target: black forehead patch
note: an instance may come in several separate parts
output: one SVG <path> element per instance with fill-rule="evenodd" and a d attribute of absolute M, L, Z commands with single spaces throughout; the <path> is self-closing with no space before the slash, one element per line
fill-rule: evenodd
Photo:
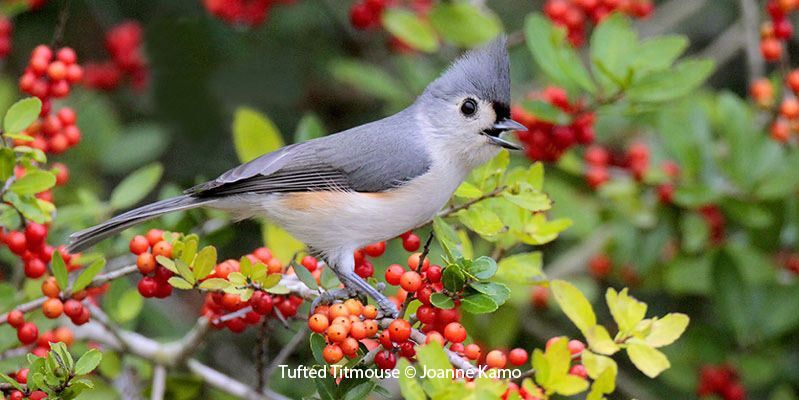
<path fill-rule="evenodd" d="M 510 119 L 511 114 L 509 105 L 501 102 L 493 101 L 492 105 L 495 112 L 497 122 L 506 119 Z"/>

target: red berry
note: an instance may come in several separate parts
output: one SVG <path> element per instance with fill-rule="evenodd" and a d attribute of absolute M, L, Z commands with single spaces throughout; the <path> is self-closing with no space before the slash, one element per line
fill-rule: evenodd
<path fill-rule="evenodd" d="M 386 247 L 386 242 L 379 242 L 377 243 L 371 244 L 365 247 L 364 246 L 364 251 L 368 256 L 373 257 L 378 257 L 382 255 L 385 251 Z"/>
<path fill-rule="evenodd" d="M 64 309 L 63 311 L 65 315 L 71 319 L 78 317 L 82 312 L 84 307 L 83 307 L 82 303 L 74 299 L 69 299 L 64 302 Z"/>
<path fill-rule="evenodd" d="M 318 262 L 316 258 L 309 255 L 307 255 L 301 260 L 301 264 L 307 269 L 312 272 L 316 270 L 317 268 Z"/>
<path fill-rule="evenodd" d="M 26 237 L 24 233 L 17 231 L 10 231 L 5 237 L 5 242 L 11 252 L 17 255 L 22 255 L 27 249 Z"/>
<path fill-rule="evenodd" d="M 264 315 L 271 315 L 273 308 L 273 303 L 271 295 L 261 291 L 256 291 L 253 295 L 250 300 L 250 304 L 254 311 L 259 314 Z"/>
<path fill-rule="evenodd" d="M 36 279 L 41 277 L 45 274 L 47 266 L 40 258 L 34 258 L 27 261 L 24 266 L 24 272 L 27 277 L 32 279 Z"/>
<path fill-rule="evenodd" d="M 396 358 L 394 354 L 388 350 L 384 350 L 377 353 L 374 360 L 375 363 L 378 368 L 386 370 L 393 369 L 396 365 Z"/>
<path fill-rule="evenodd" d="M 612 261 L 607 255 L 603 254 L 599 254 L 591 258 L 589 262 L 589 271 L 591 275 L 598 279 L 602 279 L 608 276 L 611 271 L 612 267 Z"/>
<path fill-rule="evenodd" d="M 575 356 L 582 353 L 585 349 L 585 345 L 582 341 L 574 339 L 568 342 L 568 348 L 571 355 Z"/>
<path fill-rule="evenodd" d="M 374 275 L 374 267 L 372 263 L 366 261 L 361 264 L 356 266 L 354 272 L 362 278 L 366 279 Z"/>
<path fill-rule="evenodd" d="M 467 335 L 466 329 L 458 322 L 451 322 L 445 326 L 444 331 L 444 337 L 449 341 L 455 343 L 462 343 L 466 339 Z"/>
<path fill-rule="evenodd" d="M 14 376 L 15 379 L 18 383 L 25 384 L 27 383 L 27 377 L 29 372 L 29 368 L 23 368 L 18 371 L 17 372 Z"/>
<path fill-rule="evenodd" d="M 390 323 L 388 329 L 390 340 L 396 343 L 401 343 L 406 341 L 410 338 L 411 332 L 411 326 L 409 322 L 405 320 L 401 319 L 396 319 Z"/>
<path fill-rule="evenodd" d="M 324 348 L 323 353 L 323 357 L 326 362 L 330 364 L 335 364 L 343 358 L 344 354 L 342 350 L 339 345 L 335 344 L 329 344 Z"/>
<path fill-rule="evenodd" d="M 471 360 L 475 360 L 479 359 L 481 352 L 479 345 L 472 343 L 473 344 L 469 344 L 464 347 L 464 353 L 463 351 L 464 356 Z"/>
<path fill-rule="evenodd" d="M 17 329 L 17 338 L 22 344 L 27 345 L 34 343 L 38 337 L 38 329 L 36 325 L 30 322 L 27 322 Z"/>
<path fill-rule="evenodd" d="M 8 313 L 7 317 L 7 321 L 9 325 L 16 329 L 20 328 L 25 322 L 24 313 L 19 310 L 13 310 Z"/>
<path fill-rule="evenodd" d="M 422 282 L 421 277 L 417 272 L 413 271 L 407 271 L 402 274 L 400 281 L 400 285 L 405 291 L 410 292 L 415 292 L 422 286 Z"/>
<path fill-rule="evenodd" d="M 774 38 L 766 38 L 761 41 L 760 49 L 763 56 L 765 60 L 771 62 L 778 61 L 782 56 L 782 45 L 778 39 Z"/>
<path fill-rule="evenodd" d="M 508 353 L 508 360 L 512 365 L 516 366 L 520 366 L 526 363 L 529 357 L 527 351 L 521 348 L 515 348 Z"/>
<path fill-rule="evenodd" d="M 395 286 L 399 285 L 402 277 L 406 270 L 401 266 L 397 264 L 393 264 L 388 266 L 385 273 L 385 279 L 388 284 Z"/>
<path fill-rule="evenodd" d="M 577 364 L 577 365 L 572 366 L 569 371 L 569 374 L 585 379 L 588 376 L 586 368 L 581 364 Z"/>
<path fill-rule="evenodd" d="M 411 234 L 404 239 L 402 244 L 404 249 L 409 252 L 414 252 L 418 250 L 421 244 L 421 239 L 416 234 Z"/>
<path fill-rule="evenodd" d="M 416 316 L 419 321 L 424 324 L 430 324 L 434 322 L 436 317 L 436 310 L 434 307 L 427 305 L 423 305 L 418 308 L 416 312 Z"/>
<path fill-rule="evenodd" d="M 129 244 L 129 248 L 130 252 L 136 255 L 140 255 L 148 250 L 150 246 L 148 240 L 144 236 L 140 235 L 135 235 L 131 240 Z"/>
<path fill-rule="evenodd" d="M 28 247 L 35 247 L 43 242 L 48 234 L 48 230 L 46 226 L 41 224 L 29 222 L 25 229 L 25 237 Z"/>
<path fill-rule="evenodd" d="M 149 277 L 143 277 L 139 282 L 137 286 L 138 291 L 142 296 L 146 298 L 155 297 L 156 293 L 158 289 L 158 283 L 155 278 Z"/>
<path fill-rule="evenodd" d="M 353 26 L 357 29 L 366 29 L 374 25 L 378 17 L 365 3 L 358 3 L 353 6 L 350 10 L 350 21 Z"/>

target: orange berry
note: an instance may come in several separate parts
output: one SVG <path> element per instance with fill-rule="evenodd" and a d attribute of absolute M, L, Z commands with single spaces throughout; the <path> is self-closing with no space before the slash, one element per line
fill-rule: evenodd
<path fill-rule="evenodd" d="M 773 123 L 770 129 L 771 137 L 775 140 L 779 142 L 785 142 L 789 139 L 790 135 L 790 126 L 786 121 L 779 119 Z"/>
<path fill-rule="evenodd" d="M 338 324 L 333 324 L 328 327 L 327 331 L 327 335 L 328 339 L 334 342 L 340 342 L 347 338 L 349 331 L 345 326 Z"/>
<path fill-rule="evenodd" d="M 346 308 L 348 309 L 349 313 L 351 316 L 355 316 L 360 315 L 363 311 L 363 306 L 361 302 L 359 300 L 355 299 L 348 299 L 343 303 Z"/>
<path fill-rule="evenodd" d="M 349 337 L 340 343 L 341 350 L 345 355 L 351 358 L 358 354 L 357 353 L 359 348 L 359 344 L 357 340 L 351 337 Z"/>
<path fill-rule="evenodd" d="M 780 108 L 780 114 L 788 119 L 794 119 L 799 117 L 799 101 L 794 98 L 787 98 L 781 103 Z"/>
<path fill-rule="evenodd" d="M 376 335 L 379 329 L 379 327 L 376 321 L 372 319 L 368 319 L 368 320 L 363 321 L 367 334 L 367 337 L 372 337 Z"/>
<path fill-rule="evenodd" d="M 500 369 L 505 367 L 507 361 L 507 357 L 502 351 L 498 350 L 491 350 L 486 356 L 486 361 L 485 359 L 486 365 L 490 368 L 495 368 Z"/>
<path fill-rule="evenodd" d="M 770 37 L 761 40 L 761 44 L 760 46 L 762 55 L 766 61 L 773 62 L 777 61 L 782 58 L 782 53 L 783 51 L 781 42 L 778 39 Z"/>
<path fill-rule="evenodd" d="M 50 298 L 57 298 L 60 293 L 60 289 L 55 278 L 51 276 L 46 279 L 42 282 L 41 289 L 43 295 Z"/>
<path fill-rule="evenodd" d="M 364 317 L 369 319 L 373 319 L 377 317 L 377 308 L 373 305 L 368 305 L 363 308 L 363 312 L 362 313 Z"/>
<path fill-rule="evenodd" d="M 795 69 L 795 70 L 790 71 L 786 77 L 786 83 L 791 90 L 795 93 L 799 93 L 799 69 Z"/>
<path fill-rule="evenodd" d="M 406 341 L 410 338 L 411 332 L 411 326 L 409 322 L 403 319 L 396 319 L 391 322 L 388 328 L 389 334 L 392 341 L 397 343 L 401 343 Z"/>
<path fill-rule="evenodd" d="M 340 316 L 335 318 L 331 321 L 331 325 L 338 324 L 339 324 L 345 327 L 348 333 L 350 330 L 352 325 L 352 321 L 351 321 L 349 316 Z"/>
<path fill-rule="evenodd" d="M 48 318 L 53 319 L 59 317 L 63 312 L 64 308 L 63 303 L 60 299 L 54 298 L 50 298 L 43 303 L 42 307 L 42 311 L 44 315 Z"/>
<path fill-rule="evenodd" d="M 57 342 L 62 342 L 68 346 L 72 345 L 74 341 L 74 335 L 71 329 L 66 327 L 62 326 L 55 329 L 53 333 L 54 333 L 56 343 Z"/>
<path fill-rule="evenodd" d="M 152 253 L 155 257 L 159 256 L 163 256 L 167 258 L 172 258 L 172 245 L 164 240 L 158 242 L 154 245 L 152 249 Z"/>
<path fill-rule="evenodd" d="M 444 337 L 449 341 L 455 343 L 461 343 L 466 339 L 467 335 L 466 329 L 458 322 L 452 322 L 447 324 L 444 330 Z"/>
<path fill-rule="evenodd" d="M 283 273 L 283 264 L 276 258 L 271 258 L 266 264 L 268 274 Z"/>
<path fill-rule="evenodd" d="M 323 352 L 323 356 L 324 360 L 330 364 L 334 364 L 338 362 L 343 358 L 344 354 L 340 346 L 335 344 L 329 344 L 324 348 Z"/>
<path fill-rule="evenodd" d="M 444 337 L 438 332 L 436 331 L 432 331 L 427 333 L 425 341 L 425 344 L 428 344 L 432 342 L 436 342 L 443 346 L 445 342 L 445 341 Z"/>
<path fill-rule="evenodd" d="M 350 336 L 355 339 L 358 340 L 364 339 L 368 337 L 368 332 L 365 323 L 361 321 L 357 321 L 352 323 L 350 330 Z"/>
<path fill-rule="evenodd" d="M 469 344 L 464 347 L 464 356 L 471 360 L 476 360 L 480 358 L 481 352 L 479 345 L 472 343 L 473 344 Z"/>
<path fill-rule="evenodd" d="M 413 270 L 417 270 L 419 266 L 419 261 L 421 257 L 421 253 L 414 253 L 409 256 L 408 261 L 408 266 Z M 423 270 L 426 270 L 429 265 L 429 257 L 425 257 L 422 267 Z"/>
<path fill-rule="evenodd" d="M 129 248 L 130 252 L 137 255 L 147 251 L 150 246 L 150 244 L 145 237 L 140 235 L 135 235 L 131 240 L 129 244 Z"/>
<path fill-rule="evenodd" d="M 315 314 L 310 317 L 308 321 L 309 327 L 313 332 L 320 333 L 324 332 L 328 328 L 329 324 L 328 318 L 322 314 Z"/>
<path fill-rule="evenodd" d="M 761 78 L 752 83 L 750 87 L 750 95 L 757 104 L 763 107 L 769 106 L 773 103 L 774 99 L 774 89 L 770 81 L 765 78 Z"/>
<path fill-rule="evenodd" d="M 407 271 L 401 276 L 400 283 L 400 287 L 407 292 L 415 292 L 421 287 L 422 283 L 421 276 L 417 272 L 413 271 Z"/>
<path fill-rule="evenodd" d="M 155 271 L 156 263 L 155 258 L 152 253 L 146 252 L 138 254 L 136 264 L 140 272 L 145 275 L 149 274 Z"/>
<path fill-rule="evenodd" d="M 150 246 L 154 246 L 157 243 L 163 240 L 163 231 L 162 231 L 158 229 L 152 229 L 147 232 L 145 236 Z"/>
<path fill-rule="evenodd" d="M 349 310 L 344 304 L 338 303 L 330 306 L 329 311 L 329 317 L 334 319 L 335 318 L 341 316 L 349 316 Z"/>

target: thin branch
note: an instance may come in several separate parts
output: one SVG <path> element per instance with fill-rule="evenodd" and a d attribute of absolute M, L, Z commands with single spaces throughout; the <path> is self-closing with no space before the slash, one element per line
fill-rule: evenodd
<path fill-rule="evenodd" d="M 243 383 L 214 369 L 207 366 L 194 359 L 189 359 L 186 364 L 190 371 L 201 378 L 206 383 L 212 387 L 237 397 L 247 400 L 289 400 L 289 398 L 267 389 L 263 394 L 259 393 Z"/>
<path fill-rule="evenodd" d="M 460 205 L 451 207 L 441 211 L 438 214 L 439 217 L 446 217 L 455 213 L 462 210 L 467 209 L 473 205 L 487 199 L 496 197 L 500 195 L 508 187 L 503 185 L 498 187 L 492 191 L 469 201 Z"/>
<path fill-rule="evenodd" d="M 61 46 L 63 40 L 64 32 L 69 16 L 70 5 L 71 1 L 69 0 L 62 0 L 63 2 L 60 9 L 58 19 L 57 25 L 56 25 L 51 43 L 51 48 L 55 49 Z"/>
<path fill-rule="evenodd" d="M 303 327 L 298 330 L 290 340 L 280 351 L 274 358 L 263 375 L 268 379 L 280 365 L 285 363 L 288 358 L 305 339 L 307 336 L 307 325 L 303 325 Z"/>
<path fill-rule="evenodd" d="M 764 75 L 765 71 L 765 65 L 764 60 L 761 55 L 759 46 L 760 40 L 758 27 L 760 22 L 760 18 L 759 7 L 756 1 L 750 0 L 739 0 L 742 28 L 741 32 L 742 42 L 744 43 L 747 57 L 748 79 L 750 83 Z"/>
<path fill-rule="evenodd" d="M 704 57 L 713 59 L 717 66 L 722 66 L 731 60 L 741 49 L 744 44 L 741 39 L 745 34 L 743 26 L 741 22 L 736 22 L 723 31 L 722 33 L 716 36 L 715 40 L 708 45 L 699 53 L 698 57 Z"/>
<path fill-rule="evenodd" d="M 267 380 L 265 373 L 265 364 L 268 357 L 268 352 L 270 336 L 268 333 L 269 321 L 268 319 L 264 319 L 259 326 L 255 355 L 256 371 L 257 382 L 256 383 L 256 389 L 261 392 L 266 386 Z"/>
<path fill-rule="evenodd" d="M 162 365 L 156 365 L 153 372 L 153 378 L 151 392 L 151 400 L 163 400 L 165 392 L 166 386 L 166 368 Z"/>

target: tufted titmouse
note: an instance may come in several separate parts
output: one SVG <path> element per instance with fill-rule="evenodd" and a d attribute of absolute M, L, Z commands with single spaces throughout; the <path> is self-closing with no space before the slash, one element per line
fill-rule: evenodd
<path fill-rule="evenodd" d="M 228 211 L 238 218 L 266 217 L 284 228 L 324 259 L 347 287 L 374 298 L 385 314 L 393 316 L 398 312 L 391 301 L 354 273 L 353 251 L 368 244 L 389 239 L 429 222 L 446 203 L 471 170 L 495 156 L 501 147 L 519 150 L 518 146 L 499 137 L 501 133 L 511 130 L 525 130 L 524 126 L 510 118 L 510 91 L 509 60 L 504 37 L 459 57 L 450 68 L 428 86 L 412 105 L 392 116 L 335 134 L 284 147 L 228 171 L 216 179 L 189 189 L 181 196 L 157 202 L 129 211 L 101 224 L 73 234 L 70 238 L 69 251 L 80 251 L 122 230 L 167 213 L 199 207 L 206 207 Z"/>

